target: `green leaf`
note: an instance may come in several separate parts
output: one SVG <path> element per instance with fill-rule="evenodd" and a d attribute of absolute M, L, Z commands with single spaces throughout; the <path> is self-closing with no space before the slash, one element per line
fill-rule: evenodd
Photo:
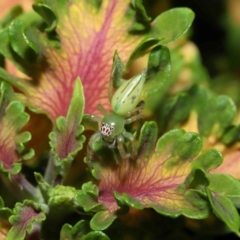
<path fill-rule="evenodd" d="M 27 60 L 28 60 L 31 64 L 34 59 L 36 59 L 35 51 L 31 51 L 34 49 L 29 48 L 29 44 L 28 46 L 26 39 L 26 36 L 24 36 L 24 32 L 26 28 L 32 25 L 33 26 L 40 23 L 41 19 L 40 18 L 37 14 L 33 12 L 29 12 L 22 15 L 14 20 L 10 25 L 8 29 L 10 43 L 13 49 L 22 59 Z"/>
<path fill-rule="evenodd" d="M 137 200 L 128 195 L 129 194 L 124 193 L 120 195 L 119 193 L 115 192 L 114 193 L 114 197 L 115 197 L 118 204 L 121 208 L 126 208 L 126 206 L 133 207 L 133 208 L 141 210 L 144 209 L 144 205 L 140 202 Z M 129 209 L 128 207 L 127 210 Z"/>
<path fill-rule="evenodd" d="M 166 150 L 164 149 L 168 149 L 169 155 L 170 153 L 173 158 L 168 162 L 168 164 L 172 163 L 173 164 L 186 159 L 192 158 L 198 154 L 202 146 L 202 142 L 199 136 L 195 133 L 185 133 L 183 130 L 177 129 L 169 132 L 159 139 L 157 143 L 156 150 L 161 152 Z"/>
<path fill-rule="evenodd" d="M 105 208 L 102 204 L 97 202 L 97 199 L 92 198 L 91 196 L 86 193 L 82 191 L 78 192 L 76 199 L 77 204 L 83 208 L 85 212 L 97 212 Z"/>
<path fill-rule="evenodd" d="M 75 80 L 74 89 L 71 102 L 67 113 L 67 120 L 69 125 L 72 126 L 75 124 L 76 118 L 78 121 L 77 125 L 78 124 L 82 121 L 85 104 L 84 94 L 83 89 L 82 83 L 80 78 L 78 78 Z M 75 114 L 75 118 L 73 117 Z M 76 136 L 79 137 L 79 135 Z"/>
<path fill-rule="evenodd" d="M 126 200 L 124 196 L 115 191 L 113 194 L 114 194 L 114 197 L 118 206 L 121 208 L 121 213 L 128 213 L 130 208 L 128 204 L 127 205 Z M 128 198 L 128 194 L 126 197 Z"/>
<path fill-rule="evenodd" d="M 211 207 L 207 198 L 207 195 L 201 191 L 193 189 L 189 189 L 184 195 L 185 199 L 192 205 L 194 210 L 190 209 L 191 208 L 186 208 L 184 212 L 185 212 L 186 216 L 191 217 L 195 219 L 203 219 L 208 217 L 211 213 Z"/>
<path fill-rule="evenodd" d="M 240 220 L 238 212 L 236 208 L 230 199 L 224 196 L 218 195 L 217 193 L 209 191 L 211 190 L 207 188 L 207 193 L 211 204 L 215 214 L 234 232 L 238 235 L 239 235 Z"/>
<path fill-rule="evenodd" d="M 129 27 L 128 32 L 134 34 L 146 32 L 148 29 L 149 31 L 150 26 L 149 24 L 137 22 L 135 22 Z"/>
<path fill-rule="evenodd" d="M 20 133 L 17 137 L 17 141 L 20 142 L 24 143 L 30 141 L 31 139 L 31 133 L 29 132 L 24 132 Z"/>
<path fill-rule="evenodd" d="M 166 149 L 170 148 L 169 151 L 170 152 L 172 148 L 172 146 L 176 140 L 177 139 L 182 136 L 185 132 L 184 130 L 180 129 L 175 129 L 171 131 L 170 131 L 162 136 L 157 142 L 155 150 L 160 152 L 164 152 Z"/>
<path fill-rule="evenodd" d="M 171 98 L 165 103 L 165 107 L 159 115 L 159 118 L 161 115 L 161 124 L 164 126 L 169 124 L 168 129 L 177 126 L 183 123 L 183 121 L 187 119 L 191 113 L 197 115 L 197 125 L 201 136 L 206 136 L 213 135 L 219 139 L 224 138 L 223 133 L 231 129 L 231 124 L 236 114 L 236 107 L 231 98 L 227 96 L 223 95 L 217 95 L 212 92 L 208 89 L 202 86 L 198 85 L 193 85 L 189 90 L 179 93 L 178 95 Z M 230 133 L 233 137 L 237 135 L 237 130 L 234 130 L 235 133 Z M 225 138 L 227 138 L 227 134 Z M 230 142 L 234 140 L 230 140 Z"/>
<path fill-rule="evenodd" d="M 107 229 L 113 222 L 117 217 L 115 214 L 109 214 L 109 212 L 107 211 L 100 211 L 95 214 L 91 220 L 90 223 L 91 228 L 96 231 L 103 230 Z"/>
<path fill-rule="evenodd" d="M 16 77 L 9 73 L 4 69 L 0 67 L 0 79 L 7 82 L 8 83 L 16 87 L 22 91 L 23 92 L 25 92 L 24 87 L 23 79 Z M 1 40 L 1 36 L 0 35 L 0 40 Z M 25 99 L 24 96 L 23 99 Z M 1 52 L 1 47 L 0 50 Z M 1 45 L 1 41 L 0 42 Z"/>
<path fill-rule="evenodd" d="M 236 114 L 236 107 L 232 100 L 232 99 L 227 96 L 221 95 L 218 96 L 210 98 L 205 104 L 203 104 L 199 111 L 198 123 L 200 134 L 206 136 L 213 134 L 219 137 L 223 134 L 224 131 L 231 123 Z"/>
<path fill-rule="evenodd" d="M 171 62 L 169 49 L 165 46 L 157 45 L 151 50 L 148 61 L 148 64 L 147 79 L 144 85 L 141 98 L 143 100 L 146 102 L 146 109 L 147 107 L 147 110 L 149 105 L 153 106 L 153 101 L 155 104 L 155 106 L 159 104 L 159 100 L 161 99 L 162 95 L 162 90 L 163 86 L 169 77 L 170 76 L 171 66 Z M 153 99 L 154 96 L 154 101 Z"/>
<path fill-rule="evenodd" d="M 220 196 L 223 196 L 228 198 L 233 201 L 233 202 L 238 208 L 240 205 L 240 181 L 229 175 L 223 174 L 208 174 L 208 178 L 210 182 L 210 185 L 208 186 L 209 190 L 216 193 Z"/>
<path fill-rule="evenodd" d="M 192 10 L 188 8 L 173 8 L 160 14 L 151 24 L 151 28 L 150 30 L 149 37 L 162 39 L 160 43 L 164 45 L 176 40 L 182 36 L 188 30 L 192 23 L 194 18 L 194 14 Z"/>
<path fill-rule="evenodd" d="M 26 28 L 23 33 L 25 40 L 29 47 L 35 52 L 36 56 L 36 59 L 39 63 L 43 58 L 44 53 L 45 55 L 46 49 L 44 40 L 42 36 L 38 30 L 32 27 L 28 27 L 30 28 Z"/>
<path fill-rule="evenodd" d="M 164 104 L 162 111 L 162 117 L 161 121 L 164 121 L 163 125 L 167 126 L 167 129 L 171 129 L 175 127 L 180 127 L 180 126 L 183 122 L 187 120 L 190 114 L 190 110 L 192 109 L 192 103 L 191 99 L 192 99 L 189 95 L 184 92 L 185 93 L 181 93 L 169 98 Z"/>
<path fill-rule="evenodd" d="M 195 189 L 204 191 L 205 187 L 207 187 L 209 184 L 209 180 L 206 175 L 206 172 L 200 168 L 198 169 L 193 169 L 191 173 L 186 179 L 184 185 L 184 187 L 182 186 L 184 190 L 182 191 L 185 191 L 187 189 Z"/>
<path fill-rule="evenodd" d="M 81 239 L 90 231 L 91 231 L 90 227 L 88 222 L 84 220 L 81 220 L 78 222 L 73 226 L 72 226 L 69 224 L 64 224 L 61 230 L 60 235 L 60 240 L 76 240 Z"/>
<path fill-rule="evenodd" d="M 84 209 L 84 211 L 89 212 L 96 212 L 105 209 L 103 205 L 102 204 L 98 202 L 98 187 L 94 184 L 91 182 L 90 182 L 83 184 L 82 189 L 83 190 L 78 191 L 78 192 L 75 198 L 76 202 L 76 204 Z"/>
<path fill-rule="evenodd" d="M 48 205 L 52 207 L 59 207 L 66 209 L 74 209 L 75 207 L 74 205 L 75 197 L 78 191 L 74 188 L 69 186 L 58 185 L 54 187 L 49 189 L 48 195 L 49 197 L 48 201 Z"/>
<path fill-rule="evenodd" d="M 160 45 L 156 45 L 151 51 L 149 55 L 148 64 L 148 68 L 147 66 L 148 72 L 148 78 L 151 78 L 153 74 L 154 75 L 160 71 L 162 71 L 170 62 L 170 53 L 168 48 L 164 46 Z"/>
<path fill-rule="evenodd" d="M 131 0 L 131 4 L 135 10 L 136 11 L 136 15 L 137 21 L 146 23 L 150 21 L 151 19 L 152 18 L 148 17 L 145 9 L 142 3 L 142 0 Z"/>
<path fill-rule="evenodd" d="M 113 88 L 117 88 L 121 86 L 121 84 L 125 81 L 122 79 L 122 75 L 124 70 L 124 64 L 120 57 L 119 56 L 117 51 L 115 51 L 113 59 L 113 61 L 111 73 L 109 88 L 109 97 L 110 101 L 111 101 L 113 93 Z"/>
<path fill-rule="evenodd" d="M 87 234 L 87 235 L 83 237 L 83 240 L 110 240 L 110 239 L 107 235 L 100 231 L 93 231 Z"/>
<path fill-rule="evenodd" d="M 84 183 L 82 186 L 82 190 L 94 198 L 95 197 L 97 199 L 99 192 L 97 185 L 96 185 L 91 182 L 86 182 L 88 183 Z"/>
<path fill-rule="evenodd" d="M 202 142 L 200 137 L 195 133 L 186 133 L 180 138 L 176 141 L 173 147 L 173 156 L 178 156 L 179 159 L 184 160 L 189 159 L 194 157 L 198 154 L 202 147 Z"/>
<path fill-rule="evenodd" d="M 129 27 L 128 32 L 134 34 L 139 34 L 146 33 L 150 28 L 150 21 L 151 19 L 147 14 L 142 2 L 142 0 L 131 0 L 130 10 L 129 8 L 128 10 L 128 14 L 130 17 L 130 14 L 132 18 L 135 17 L 135 22 Z"/>
<path fill-rule="evenodd" d="M 6 106 L 11 98 L 13 91 L 10 85 L 9 84 L 2 81 L 0 81 L 0 119 L 2 119 L 5 113 L 6 107 Z"/>
<path fill-rule="evenodd" d="M 4 220 L 2 219 L 6 220 L 10 218 L 9 217 L 13 214 L 13 211 L 11 209 L 4 206 L 4 202 L 2 198 L 1 197 L 0 195 L 0 220 Z"/>
<path fill-rule="evenodd" d="M 133 51 L 130 56 L 126 64 L 126 69 L 129 69 L 133 61 L 135 60 L 146 53 L 148 49 L 157 44 L 160 40 L 160 38 L 149 38 L 142 40 Z"/>
<path fill-rule="evenodd" d="M 90 227 L 88 222 L 84 220 L 81 220 L 78 222 L 73 226 L 72 226 L 69 224 L 64 224 L 61 230 L 60 235 L 60 240 L 80 240 L 78 239 L 85 240 L 110 240 L 103 232 L 99 231 L 91 231 Z"/>
<path fill-rule="evenodd" d="M 73 226 L 72 226 L 69 224 L 64 224 L 61 230 L 60 235 L 60 240 L 103 240 L 110 240 L 103 232 L 99 231 L 91 231 L 89 224 L 86 220 L 81 220 L 78 222 Z"/>
<path fill-rule="evenodd" d="M 149 158 L 153 151 L 155 147 L 155 143 L 157 139 L 158 132 L 158 128 L 156 123 L 152 121 L 153 122 L 145 122 L 141 129 L 138 146 L 138 156 L 142 158 L 142 156 L 144 160 L 147 160 Z"/>
<path fill-rule="evenodd" d="M 53 31 L 56 27 L 58 21 L 58 17 L 56 12 L 49 6 L 43 3 L 34 3 L 32 6 L 35 11 L 44 19 L 48 26 L 49 27 L 45 28 L 45 31 L 49 32 Z"/>
<path fill-rule="evenodd" d="M 45 218 L 46 211 L 45 207 L 40 204 L 34 203 L 35 202 L 28 200 L 26 200 L 22 203 L 16 203 L 15 207 L 14 207 L 13 212 L 14 214 L 10 217 L 9 222 L 14 225 L 12 227 L 8 233 L 7 238 L 6 240 L 14 240 L 12 239 L 24 240 L 27 233 L 29 233 L 33 230 L 33 226 L 35 222 L 39 223 L 46 219 Z"/>
<path fill-rule="evenodd" d="M 236 125 L 238 126 L 230 126 L 223 135 L 221 139 L 221 140 L 224 144 L 231 145 L 240 140 L 240 125 Z"/>
<path fill-rule="evenodd" d="M 64 224 L 61 230 L 60 235 L 60 240 L 103 240 L 110 240 L 103 232 L 99 231 L 91 231 L 91 229 L 88 222 L 85 220 L 81 220 L 78 222 L 73 226 L 72 226 L 69 224 Z"/>
<path fill-rule="evenodd" d="M 32 60 L 31 62 L 27 61 L 24 59 L 17 53 L 12 49 L 9 34 L 9 29 L 7 28 L 3 28 L 5 29 L 0 30 L 0 53 L 6 58 L 12 62 L 17 69 L 26 74 L 30 76 L 30 77 L 36 74 L 36 66 L 39 70 L 40 66 L 41 65 L 34 65 Z M 31 84 L 25 79 L 17 77 L 9 73 L 5 70 L 1 68 L 0 69 L 0 78 L 14 86 L 21 91 L 21 92 L 26 93 L 28 88 L 30 88 Z M 28 45 L 27 46 L 28 42 L 24 43 L 24 45 L 26 49 L 26 53 L 33 53 L 33 58 L 34 62 L 38 56 L 34 53 L 33 49 L 30 49 Z M 26 31 L 19 33 L 24 35 Z M 24 54 L 24 48 L 20 51 Z"/>
<path fill-rule="evenodd" d="M 194 162 L 193 165 L 195 168 L 200 168 L 206 171 L 209 171 L 216 168 L 221 165 L 221 164 L 223 161 L 223 157 L 221 153 L 221 152 L 216 149 L 209 149 L 204 152 L 199 156 L 197 158 Z"/>

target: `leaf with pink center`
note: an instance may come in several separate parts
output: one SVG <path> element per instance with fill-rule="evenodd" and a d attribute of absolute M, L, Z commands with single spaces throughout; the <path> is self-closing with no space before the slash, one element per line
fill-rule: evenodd
<path fill-rule="evenodd" d="M 113 54 L 117 49 L 124 63 L 129 59 L 127 66 L 136 58 L 146 53 L 148 49 L 162 39 L 164 44 L 174 41 L 187 31 L 193 21 L 194 15 L 190 9 L 184 8 L 175 9 L 162 14 L 150 24 L 145 11 L 140 1 L 130 4 L 128 0 L 121 1 L 117 0 L 111 1 L 107 0 L 98 2 L 80 1 L 69 1 L 65 0 L 60 3 L 56 1 L 43 1 L 33 5 L 33 9 L 41 15 L 47 24 L 45 31 L 50 32 L 46 37 L 46 33 L 40 33 L 30 27 L 42 26 L 41 22 L 37 16 L 31 13 L 25 16 L 21 16 L 14 21 L 8 29 L 4 29 L 0 34 L 0 47 L 2 54 L 16 64 L 18 68 L 30 77 L 30 81 L 14 78 L 2 73 L 4 79 L 17 86 L 26 95 L 25 102 L 36 110 L 47 114 L 54 123 L 58 116 L 66 116 L 73 90 L 74 81 L 79 76 L 82 80 L 86 97 L 86 113 L 95 113 L 97 104 L 100 103 L 110 110 L 110 104 L 108 98 L 108 89 L 112 59 Z M 139 35 L 128 32 L 134 22 L 135 10 L 137 21 L 148 25 L 148 33 Z M 169 27 L 165 33 L 158 29 L 167 23 Z M 25 20 L 30 18 L 29 24 L 25 24 Z M 174 19 L 175 12 L 179 19 Z M 6 48 L 9 44 L 12 49 Z M 133 50 L 133 54 L 129 57 Z"/>
<path fill-rule="evenodd" d="M 206 193 L 200 188 L 193 189 L 193 181 L 196 186 L 209 184 L 205 180 L 204 174 L 200 175 L 200 181 L 197 169 L 200 169 L 203 173 L 219 165 L 222 160 L 222 156 L 218 151 L 213 149 L 205 152 L 198 156 L 202 146 L 202 142 L 199 136 L 194 133 L 187 133 L 183 130 L 177 129 L 164 134 L 156 143 L 157 135 L 157 126 L 155 122 L 146 122 L 142 127 L 139 141 L 138 154 L 135 160 L 125 159 L 119 160 L 117 164 L 115 159 L 109 159 L 108 149 L 104 150 L 100 144 L 96 142 L 93 146 L 94 152 L 96 152 L 95 160 L 91 163 L 93 177 L 99 179 L 98 187 L 99 191 L 98 201 L 104 205 L 106 209 L 96 213 L 91 221 L 91 227 L 95 230 L 106 229 L 119 215 L 127 212 L 130 206 L 140 210 L 144 208 L 153 208 L 158 212 L 167 216 L 176 217 L 182 214 L 188 217 L 200 219 L 207 217 L 210 213 L 210 205 L 208 201 Z M 196 184 L 197 180 L 200 183 Z"/>
<path fill-rule="evenodd" d="M 154 151 L 148 159 L 144 161 L 143 157 L 139 156 L 137 162 L 132 164 L 130 161 L 123 162 L 118 168 L 112 170 L 106 167 L 105 170 L 101 168 L 99 190 L 100 191 L 99 198 L 99 202 L 115 202 L 113 192 L 116 191 L 120 194 L 128 194 L 128 202 L 132 202 L 131 198 L 138 202 L 138 208 L 151 207 L 162 213 L 173 216 L 178 216 L 181 212 L 183 207 L 184 201 L 183 193 L 178 189 L 181 184 L 183 184 L 186 178 L 191 173 L 191 161 L 187 161 L 196 155 L 201 148 L 201 140 L 196 134 L 186 133 L 182 130 L 174 130 L 160 138 Z M 196 147 L 196 149 L 194 149 L 187 143 L 188 141 L 193 143 L 192 145 Z M 193 154 L 189 154 L 193 150 Z"/>
<path fill-rule="evenodd" d="M 59 117 L 56 122 L 56 126 L 49 136 L 50 140 L 50 144 L 54 158 L 55 165 L 58 166 L 63 167 L 70 164 L 78 152 L 78 151 L 82 149 L 83 143 L 85 141 L 85 137 L 82 134 L 84 127 L 80 124 L 82 120 L 84 108 L 84 102 L 85 104 L 83 89 L 81 82 L 78 77 L 75 82 L 73 96 L 66 117 Z M 66 175 L 68 170 L 64 171 L 61 169 L 62 174 Z"/>
<path fill-rule="evenodd" d="M 11 91 L 11 87 L 7 83 L 1 82 L 0 85 L 0 94 L 1 99 L 0 114 L 0 167 L 1 171 L 6 172 L 10 174 L 16 174 L 21 170 L 21 166 L 20 159 L 27 159 L 33 156 L 33 151 L 24 151 L 24 143 L 28 142 L 31 138 L 31 134 L 28 132 L 21 132 L 22 127 L 26 124 L 29 119 L 29 115 L 24 112 L 24 106 L 20 102 L 14 101 L 9 102 L 12 94 Z"/>
<path fill-rule="evenodd" d="M 21 240 L 25 239 L 26 234 L 32 232 L 34 227 L 34 223 L 39 223 L 45 220 L 46 209 L 41 205 L 33 202 L 29 200 L 26 200 L 22 203 L 16 203 L 15 208 L 14 206 L 13 214 L 10 218 L 9 220 L 12 225 L 13 225 L 8 234 L 6 239 L 8 240 L 15 239 Z"/>
<path fill-rule="evenodd" d="M 101 103 L 109 109 L 108 92 L 108 83 L 110 76 L 112 57 L 116 48 L 120 52 L 123 60 L 126 61 L 134 47 L 141 41 L 142 36 L 133 35 L 128 33 L 128 29 L 132 22 L 127 15 L 127 11 L 129 7 L 129 2 L 116 0 L 110 1 L 105 1 L 97 8 L 87 1 L 62 1 L 60 5 L 58 1 L 45 2 L 34 5 L 34 10 L 40 11 L 42 16 L 44 11 L 48 10 L 50 15 L 50 10 L 56 14 L 58 23 L 55 30 L 60 39 L 61 47 L 53 47 L 53 41 L 39 35 L 28 33 L 29 29 L 24 24 L 20 29 L 22 36 L 18 41 L 21 42 L 25 39 L 25 45 L 29 45 L 32 50 L 39 52 L 42 57 L 42 62 L 31 64 L 24 66 L 32 81 L 25 82 L 20 80 L 17 82 L 26 87 L 21 88 L 27 96 L 27 103 L 39 111 L 47 113 L 50 118 L 54 121 L 60 116 L 66 116 L 72 95 L 75 79 L 79 76 L 82 80 L 87 101 L 86 104 L 86 112 L 91 113 L 95 111 L 97 103 Z M 11 46 L 18 46 L 21 51 L 16 39 L 10 39 Z M 9 30 L 10 34 L 15 30 L 19 33 L 19 28 L 14 28 Z M 2 50 L 4 55 L 7 55 L 7 50 Z M 16 18 L 15 22 L 17 27 L 18 20 Z"/>

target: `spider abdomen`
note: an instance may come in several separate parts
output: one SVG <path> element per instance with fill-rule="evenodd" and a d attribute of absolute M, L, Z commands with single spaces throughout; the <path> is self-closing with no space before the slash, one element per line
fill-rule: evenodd
<path fill-rule="evenodd" d="M 130 112 L 135 109 L 135 108 L 138 104 L 140 100 L 143 87 L 146 77 L 146 71 L 144 71 L 140 74 L 139 74 L 131 79 L 122 84 L 116 91 L 113 96 L 111 102 L 111 106 L 113 111 L 118 114 L 122 116 L 126 116 L 128 112 Z"/>

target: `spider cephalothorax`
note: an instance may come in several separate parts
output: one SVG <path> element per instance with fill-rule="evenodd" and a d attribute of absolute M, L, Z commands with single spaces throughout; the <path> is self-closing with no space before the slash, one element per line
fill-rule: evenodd
<path fill-rule="evenodd" d="M 102 139 L 105 145 L 111 148 L 117 147 L 118 150 L 122 158 L 128 158 L 134 155 L 134 153 L 129 153 L 125 151 L 124 144 L 124 140 L 127 139 L 132 143 L 134 140 L 134 136 L 129 132 L 125 131 L 125 125 L 129 124 L 142 117 L 141 111 L 144 106 L 142 102 L 140 104 L 139 102 L 143 85 L 146 75 L 146 71 L 127 81 L 120 86 L 114 94 L 111 100 L 111 104 L 113 112 L 110 113 L 104 109 L 102 105 L 98 105 L 99 112 L 100 110 L 104 116 L 103 118 L 95 115 L 91 115 L 91 119 L 99 123 L 100 130 L 93 135 L 90 140 L 88 144 L 88 151 L 87 158 L 90 163 L 92 156 L 92 146 L 96 140 Z"/>

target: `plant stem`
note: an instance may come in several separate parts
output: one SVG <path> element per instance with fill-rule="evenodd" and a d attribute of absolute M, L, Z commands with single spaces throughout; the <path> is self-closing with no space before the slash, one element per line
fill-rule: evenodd
<path fill-rule="evenodd" d="M 54 178 L 54 167 L 55 167 L 53 158 L 52 154 L 50 154 L 49 159 L 45 173 L 44 177 L 45 181 L 51 185 L 52 185 Z"/>
<path fill-rule="evenodd" d="M 27 180 L 23 174 L 19 173 L 20 174 L 13 175 L 12 178 L 19 186 L 21 189 L 26 191 L 30 194 L 35 197 L 37 192 L 36 193 L 36 188 Z"/>

